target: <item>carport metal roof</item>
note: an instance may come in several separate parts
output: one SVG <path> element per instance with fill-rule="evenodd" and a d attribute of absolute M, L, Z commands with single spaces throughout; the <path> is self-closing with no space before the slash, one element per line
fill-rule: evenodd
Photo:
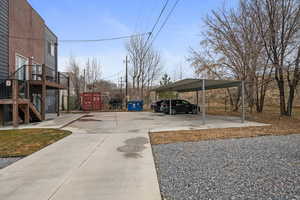
<path fill-rule="evenodd" d="M 203 82 L 205 82 L 205 86 L 204 88 L 205 90 L 218 89 L 234 87 L 238 87 L 242 85 L 242 81 L 232 80 L 216 80 L 196 79 L 185 79 L 169 84 L 171 85 L 164 86 L 154 89 L 154 91 L 159 92 L 171 91 L 182 92 L 189 92 L 203 90 Z"/>
<path fill-rule="evenodd" d="M 169 91 L 182 92 L 202 91 L 203 95 L 202 96 L 202 116 L 203 124 L 205 124 L 206 118 L 206 97 L 205 92 L 206 90 L 219 89 L 235 87 L 241 87 L 242 93 L 242 106 L 241 119 L 243 124 L 245 120 L 245 88 L 244 81 L 230 80 L 217 80 L 195 79 L 184 79 L 174 83 L 154 89 L 153 91 L 158 92 L 165 92 Z M 172 105 L 170 102 L 170 114 L 172 114 Z M 198 94 L 197 96 L 197 105 L 198 103 Z"/>

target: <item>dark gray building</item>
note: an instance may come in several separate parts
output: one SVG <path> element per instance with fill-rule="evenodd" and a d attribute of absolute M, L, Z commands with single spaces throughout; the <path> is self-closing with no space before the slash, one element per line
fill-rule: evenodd
<path fill-rule="evenodd" d="M 9 15 L 8 17 L 9 11 L 9 5 L 8 1 L 10 0 L 1 0 L 0 3 L 0 11 L 1 9 L 0 16 L 0 80 L 2 79 L 6 79 L 8 78 L 9 68 L 9 42 L 8 38 L 9 30 Z"/>
<path fill-rule="evenodd" d="M 56 35 L 46 26 L 45 27 L 45 65 L 49 68 L 51 68 L 49 70 L 55 73 L 57 73 L 57 44 L 58 40 Z M 49 90 L 47 91 L 46 106 L 46 112 L 49 113 L 55 113 L 56 111 L 56 104 L 58 103 L 57 98 L 57 90 Z"/>

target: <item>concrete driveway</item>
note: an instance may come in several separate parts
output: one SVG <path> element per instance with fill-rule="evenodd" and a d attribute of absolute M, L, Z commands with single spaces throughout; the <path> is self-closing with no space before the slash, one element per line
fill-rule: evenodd
<path fill-rule="evenodd" d="M 206 126 L 201 126 L 201 120 L 199 116 L 185 115 L 168 116 L 161 114 L 143 112 L 141 113 L 94 113 L 73 123 L 65 128 L 73 131 L 72 135 L 30 156 L 25 158 L 6 168 L 0 170 L 0 199 L 11 200 L 102 200 L 159 200 L 161 199 L 152 152 L 151 146 L 149 142 L 148 132 L 152 130 L 203 128 L 208 128 L 209 126 L 224 127 L 230 127 L 241 126 L 241 125 L 239 119 L 233 118 L 229 121 L 224 121 L 224 118 L 211 117 Z M 256 123 L 247 122 L 242 126 L 257 125 L 261 125 Z"/>
<path fill-rule="evenodd" d="M 90 116 L 69 126 L 74 132 L 77 132 L 91 134 L 121 134 L 144 133 L 160 131 L 173 130 L 194 130 L 198 129 L 221 128 L 243 127 L 254 126 L 265 126 L 266 124 L 259 123 L 255 122 L 246 121 L 245 123 L 241 123 L 241 119 L 239 117 L 221 116 L 214 116 L 208 115 L 206 121 L 205 125 L 202 124 L 202 114 L 195 115 L 189 114 L 173 115 L 171 116 L 160 113 L 142 112 L 130 112 L 112 113 L 106 112 L 108 113 L 94 113 Z"/>

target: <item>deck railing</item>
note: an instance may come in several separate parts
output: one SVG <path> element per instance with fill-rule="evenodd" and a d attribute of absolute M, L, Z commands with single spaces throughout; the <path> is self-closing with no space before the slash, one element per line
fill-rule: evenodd
<path fill-rule="evenodd" d="M 69 84 L 69 77 L 62 73 L 58 72 L 54 69 L 45 65 L 24 65 L 21 67 L 10 76 L 10 79 L 14 79 L 24 81 L 32 80 L 37 81 L 42 81 L 44 76 L 46 81 L 56 83 L 61 85 L 65 88 L 67 88 Z"/>
<path fill-rule="evenodd" d="M 17 84 L 18 91 L 17 93 L 19 98 L 29 99 L 28 89 L 28 85 L 26 81 L 10 79 L 1 79 L 0 82 L 0 99 L 9 99 L 13 98 L 12 87 L 13 89 L 14 80 Z"/>
<path fill-rule="evenodd" d="M 21 67 L 10 76 L 11 79 L 22 80 L 42 80 L 44 74 L 47 81 L 56 82 L 58 81 L 58 74 L 55 69 L 52 68 L 45 65 L 24 65 Z"/>

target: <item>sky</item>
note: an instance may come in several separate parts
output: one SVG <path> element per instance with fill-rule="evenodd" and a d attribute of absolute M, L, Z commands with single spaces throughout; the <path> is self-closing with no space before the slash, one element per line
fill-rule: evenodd
<path fill-rule="evenodd" d="M 36 9 L 43 18 L 50 29 L 58 36 L 59 40 L 82 39 L 99 39 L 130 35 L 140 33 L 149 32 L 152 28 L 166 0 L 50 0 L 28 0 L 32 7 Z M 201 39 L 200 32 L 206 29 L 202 20 L 214 10 L 218 9 L 225 5 L 229 7 L 236 7 L 238 0 L 181 0 L 164 28 L 154 43 L 154 48 L 161 53 L 162 58 L 163 72 L 168 73 L 173 79 L 177 79 L 181 70 L 183 78 L 193 77 L 193 69 L 186 60 L 189 55 L 189 50 L 191 47 L 197 49 Z M 125 44 L 128 40 L 124 39 L 122 40 L 108 41 L 96 43 L 59 43 L 59 69 L 62 71 L 66 70 L 69 57 L 73 56 L 84 66 L 85 61 L 89 58 L 95 57 L 100 60 L 102 67 L 102 78 L 108 80 L 117 81 L 125 72 L 124 60 L 127 53 L 125 48 Z M 169 5 L 164 16 L 162 18 L 161 22 L 165 19 L 167 14 L 176 0 L 169 0 Z M 154 33 L 159 29 L 157 28 Z"/>

